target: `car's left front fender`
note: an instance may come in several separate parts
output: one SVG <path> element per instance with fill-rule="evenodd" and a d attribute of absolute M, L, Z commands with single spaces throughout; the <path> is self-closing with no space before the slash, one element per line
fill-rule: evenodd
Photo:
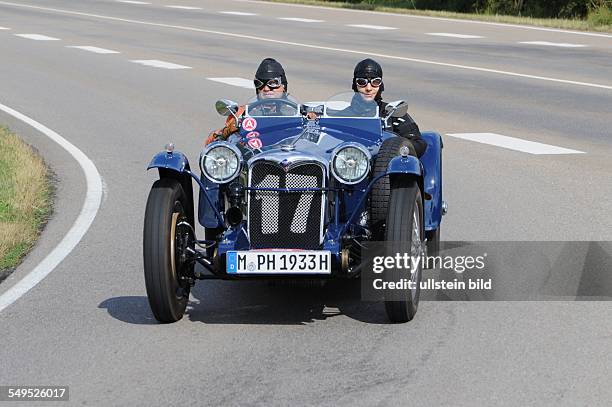
<path fill-rule="evenodd" d="M 389 163 L 387 169 L 387 174 L 410 174 L 415 175 L 421 177 L 423 173 L 422 166 L 418 158 L 411 156 L 401 157 L 403 156 L 397 156 L 392 159 Z"/>

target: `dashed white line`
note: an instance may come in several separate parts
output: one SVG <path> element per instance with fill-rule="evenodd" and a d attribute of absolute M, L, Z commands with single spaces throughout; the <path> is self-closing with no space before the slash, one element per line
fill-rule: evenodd
<path fill-rule="evenodd" d="M 191 69 L 191 67 L 172 63 L 158 60 L 131 60 L 131 62 L 147 66 L 158 68 L 175 70 L 178 69 Z"/>
<path fill-rule="evenodd" d="M 230 15 L 245 16 L 254 16 L 258 14 L 254 13 L 246 12 L 232 11 L 221 11 L 218 13 Z"/>
<path fill-rule="evenodd" d="M 512 77 L 525 78 L 548 82 L 574 85 L 608 90 L 612 90 L 612 85 L 588 82 L 584 82 L 544 76 L 532 75 L 516 72 L 499 70 L 476 66 L 463 65 L 417 58 L 406 57 L 398 55 L 386 54 L 365 49 L 359 50 L 326 46 L 293 41 L 289 41 L 272 38 L 230 32 L 205 29 L 191 26 L 176 25 L 96 14 L 17 3 L 0 0 L 0 4 L 18 7 L 52 12 L 69 15 L 83 16 L 110 21 L 117 21 L 154 27 L 160 27 L 186 31 L 217 35 L 226 37 L 246 39 L 258 43 L 262 42 L 285 45 L 295 47 L 328 51 L 334 53 L 344 53 L 356 55 L 362 55 L 423 64 L 502 75 Z"/>
<path fill-rule="evenodd" d="M 82 50 L 99 54 L 117 54 L 120 52 L 116 51 L 102 48 L 91 46 L 66 46 L 66 48 L 71 48 L 78 49 Z"/>
<path fill-rule="evenodd" d="M 351 24 L 346 26 L 350 27 L 359 28 L 378 30 L 395 30 L 398 28 L 394 27 L 382 26 L 377 25 L 357 24 Z"/>
<path fill-rule="evenodd" d="M 10 28 L 6 27 L 1 27 L 0 25 L 0 30 L 10 30 Z"/>
<path fill-rule="evenodd" d="M 60 39 L 56 38 L 38 34 L 15 34 L 15 36 L 16 36 L 27 39 L 39 41 L 57 41 Z"/>
<path fill-rule="evenodd" d="M 148 5 L 152 4 L 150 2 L 146 2 L 133 0 L 115 0 L 119 3 L 133 4 L 142 5 Z"/>
<path fill-rule="evenodd" d="M 525 42 L 518 42 L 521 44 L 533 45 L 546 46 L 560 47 L 569 48 L 579 48 L 587 46 L 582 44 L 563 43 L 559 43 L 544 41 L 527 41 Z"/>
<path fill-rule="evenodd" d="M 0 312 L 12 304 L 40 282 L 49 274 L 69 255 L 89 229 L 99 209 L 102 196 L 102 179 L 95 165 L 82 151 L 55 132 L 38 122 L 7 106 L 0 104 L 0 110 L 31 126 L 58 144 L 72 156 L 79 164 L 85 174 L 87 189 L 85 199 L 80 213 L 70 229 L 57 246 L 29 273 L 0 296 Z"/>
<path fill-rule="evenodd" d="M 469 39 L 484 38 L 484 37 L 476 35 L 457 34 L 455 33 L 426 33 L 427 35 L 434 36 L 448 37 L 464 39 Z"/>
<path fill-rule="evenodd" d="M 202 10 L 202 8 L 200 7 L 187 6 L 173 5 L 166 5 L 165 7 L 169 8 L 187 10 Z"/>
<path fill-rule="evenodd" d="M 222 83 L 234 86 L 241 87 L 249 89 L 254 89 L 254 85 L 253 80 L 237 77 L 210 77 L 206 79 L 213 81 Z"/>
<path fill-rule="evenodd" d="M 494 133 L 452 133 L 446 135 L 453 137 L 480 143 L 492 145 L 504 148 L 527 153 L 537 155 L 542 155 L 581 154 L 585 152 L 526 140 L 502 135 Z"/>
<path fill-rule="evenodd" d="M 310 23 L 317 23 L 324 22 L 324 20 L 311 19 L 305 18 L 285 17 L 279 17 L 278 19 L 282 20 L 299 22 Z"/>

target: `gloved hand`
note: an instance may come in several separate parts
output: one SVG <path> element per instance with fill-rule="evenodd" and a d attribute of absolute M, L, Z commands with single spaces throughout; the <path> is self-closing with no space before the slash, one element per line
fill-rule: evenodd
<path fill-rule="evenodd" d="M 218 140 L 220 136 L 216 132 L 212 132 L 205 141 L 204 144 L 204 146 L 206 146 L 211 143 Z"/>
<path fill-rule="evenodd" d="M 417 124 L 409 117 L 404 116 L 400 118 L 394 118 L 392 122 L 392 128 L 394 132 L 404 137 L 411 138 L 411 137 L 420 136 L 420 131 Z"/>

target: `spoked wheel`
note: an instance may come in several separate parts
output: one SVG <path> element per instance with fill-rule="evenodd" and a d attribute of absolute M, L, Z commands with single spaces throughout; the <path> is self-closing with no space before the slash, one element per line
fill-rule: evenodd
<path fill-rule="evenodd" d="M 168 178 L 162 178 L 154 183 L 148 198 L 145 215 L 143 242 L 144 271 L 147 294 L 150 306 L 155 317 L 159 322 L 166 323 L 178 321 L 182 318 L 187 305 L 192 281 L 194 264 L 187 252 L 189 247 L 193 249 L 194 241 L 192 230 L 188 223 L 187 210 L 193 210 L 188 205 L 186 194 L 178 181 Z"/>
<path fill-rule="evenodd" d="M 422 254 L 423 224 L 423 206 L 420 189 L 415 179 L 403 177 L 391 180 L 391 191 L 385 231 L 386 249 L 386 256 L 395 256 L 397 252 L 402 255 L 407 252 L 412 259 L 419 259 L 416 269 L 403 267 L 387 269 L 384 275 L 387 281 L 394 282 L 411 281 L 413 286 L 409 289 L 395 290 L 385 297 L 385 306 L 388 317 L 392 322 L 407 322 L 413 319 L 417 311 L 420 293 L 420 284 L 422 272 L 422 265 L 421 258 Z"/>

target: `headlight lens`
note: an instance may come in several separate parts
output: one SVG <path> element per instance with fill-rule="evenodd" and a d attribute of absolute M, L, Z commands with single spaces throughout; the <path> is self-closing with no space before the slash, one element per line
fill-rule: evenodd
<path fill-rule="evenodd" d="M 240 170 L 240 152 L 234 146 L 227 144 L 214 144 L 204 150 L 201 155 L 200 165 L 202 173 L 210 180 L 217 183 L 225 183 L 230 181 L 238 175 Z"/>
<path fill-rule="evenodd" d="M 346 184 L 355 184 L 360 182 L 367 176 L 369 169 L 371 156 L 369 152 L 365 147 L 356 144 L 354 145 L 347 145 L 341 146 L 332 154 L 332 170 L 335 177 L 340 181 Z"/>

